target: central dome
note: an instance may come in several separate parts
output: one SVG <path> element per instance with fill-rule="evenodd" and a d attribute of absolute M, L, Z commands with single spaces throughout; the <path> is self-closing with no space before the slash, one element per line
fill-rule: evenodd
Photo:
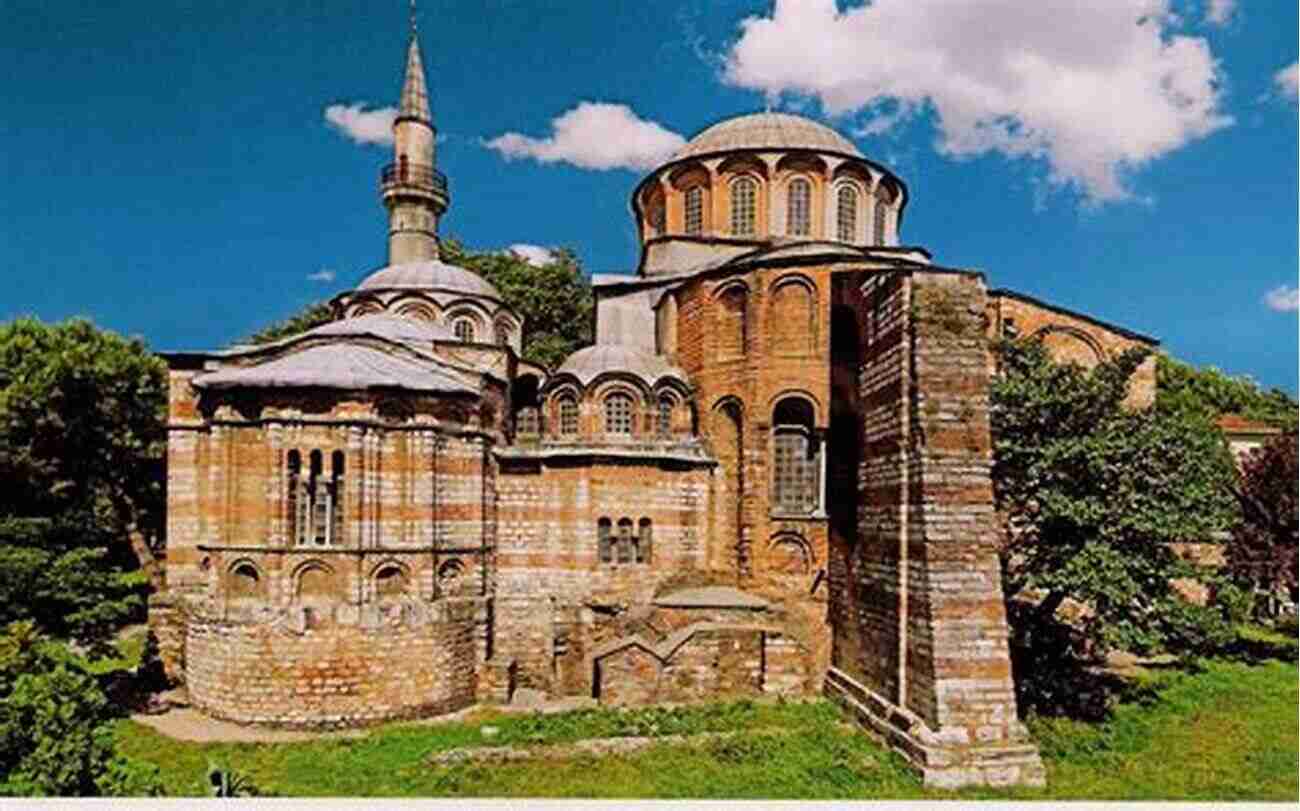
<path fill-rule="evenodd" d="M 801 116 L 784 113 L 765 112 L 740 116 L 722 121 L 707 128 L 693 138 L 673 156 L 672 161 L 709 154 L 744 149 L 803 149 L 839 153 L 861 158 L 862 154 L 853 143 L 830 127 Z"/>
<path fill-rule="evenodd" d="M 357 289 L 369 291 L 388 289 L 438 290 L 502 300 L 501 294 L 494 286 L 473 271 L 436 260 L 428 260 L 387 266 L 376 271 L 363 280 Z"/>

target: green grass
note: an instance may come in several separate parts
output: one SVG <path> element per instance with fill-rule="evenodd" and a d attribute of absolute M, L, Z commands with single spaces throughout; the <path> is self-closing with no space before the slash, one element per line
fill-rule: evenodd
<path fill-rule="evenodd" d="M 939 799 L 966 798 L 1137 800 L 1295 800 L 1300 792 L 1297 732 L 1298 674 L 1295 662 L 1244 663 L 1213 660 L 1194 672 L 1154 671 L 1146 676 L 1156 689 L 1143 702 L 1120 705 L 1106 723 L 1093 724 L 1057 719 L 1035 719 L 1029 723 L 1048 767 L 1048 789 L 970 790 L 954 794 L 926 790 L 900 759 L 845 725 L 837 708 L 824 701 L 783 704 L 730 703 L 676 709 L 596 710 L 554 715 L 484 717 L 473 722 L 382 727 L 359 739 L 336 738 L 285 744 L 191 744 L 172 741 L 135 722 L 121 721 L 117 728 L 119 751 L 160 765 L 169 794 L 201 795 L 208 760 L 245 772 L 263 791 L 290 796 L 380 796 Z M 466 746 L 552 744 L 597 736 L 688 734 L 732 730 L 735 736 L 685 745 L 662 744 L 630 755 L 436 767 L 426 764 L 431 752 Z M 485 740 L 478 729 L 486 722 L 500 728 L 497 737 Z"/>

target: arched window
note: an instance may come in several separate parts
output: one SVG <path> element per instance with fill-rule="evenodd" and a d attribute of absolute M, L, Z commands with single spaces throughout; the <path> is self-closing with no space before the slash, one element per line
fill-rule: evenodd
<path fill-rule="evenodd" d="M 323 473 L 323 457 L 320 450 L 313 450 L 310 455 L 310 480 L 309 489 L 312 503 L 311 516 L 311 531 L 308 539 L 309 543 L 317 545 L 326 545 L 330 521 L 329 504 Z"/>
<path fill-rule="evenodd" d="M 642 518 L 639 523 L 639 542 L 637 548 L 636 562 L 641 563 L 650 563 L 652 558 L 652 524 L 650 518 Z"/>
<path fill-rule="evenodd" d="M 512 331 L 510 323 L 505 321 L 498 321 L 495 325 L 495 336 L 497 345 L 501 347 L 506 347 L 510 346 Z"/>
<path fill-rule="evenodd" d="M 731 233 L 735 236 L 753 236 L 756 232 L 758 184 L 754 179 L 747 177 L 741 177 L 731 183 Z"/>
<path fill-rule="evenodd" d="M 650 203 L 647 214 L 647 221 L 653 236 L 659 236 L 665 233 L 666 227 L 666 223 L 665 208 L 662 200 L 656 199 Z"/>
<path fill-rule="evenodd" d="M 811 210 L 812 184 L 805 178 L 795 178 L 789 184 L 788 189 L 787 212 L 787 234 L 791 236 L 808 236 L 811 231 Z"/>
<path fill-rule="evenodd" d="M 602 518 L 598 520 L 597 531 L 598 553 L 599 561 L 603 563 L 609 563 L 613 561 L 612 543 L 612 521 L 608 518 Z"/>
<path fill-rule="evenodd" d="M 288 452 L 287 459 L 287 506 L 288 536 L 291 543 L 302 543 L 305 530 L 305 524 L 304 517 L 300 512 L 305 502 L 305 491 L 302 479 L 302 470 L 301 453 L 295 449 Z"/>
<path fill-rule="evenodd" d="M 689 235 L 699 235 L 703 233 L 704 227 L 704 190 L 702 186 L 696 185 L 686 189 L 684 196 L 684 225 L 685 233 Z"/>
<path fill-rule="evenodd" d="M 814 434 L 814 417 L 811 405 L 800 398 L 785 398 L 776 405 L 773 417 L 773 485 L 772 504 L 775 512 L 787 514 L 808 514 L 820 508 L 821 447 Z"/>
<path fill-rule="evenodd" d="M 882 185 L 876 190 L 873 227 L 874 245 L 884 245 L 886 240 L 886 234 L 888 210 L 893 200 L 893 194 L 887 186 Z"/>
<path fill-rule="evenodd" d="M 343 498 L 344 488 L 344 455 L 343 451 L 335 450 L 331 457 L 331 479 L 328 490 L 328 510 L 330 517 L 326 543 L 333 544 L 341 544 L 344 539 L 344 502 Z"/>
<path fill-rule="evenodd" d="M 665 395 L 661 395 L 658 400 L 656 427 L 658 436 L 665 438 L 672 436 L 672 416 L 675 403 L 672 397 Z"/>
<path fill-rule="evenodd" d="M 616 392 L 607 396 L 604 401 L 605 429 L 606 434 L 618 434 L 631 435 L 633 426 L 633 402 L 630 396 L 621 392 Z"/>
<path fill-rule="evenodd" d="M 770 351 L 774 354 L 791 355 L 805 355 L 815 351 L 816 339 L 816 293 L 805 279 L 787 278 L 778 282 L 770 297 L 768 339 Z"/>
<path fill-rule="evenodd" d="M 636 540 L 633 534 L 633 522 L 628 518 L 623 518 L 619 520 L 618 528 L 617 551 L 617 562 L 621 564 L 632 563 L 635 557 L 635 548 Z"/>
<path fill-rule="evenodd" d="M 407 586 L 407 578 L 405 572 L 397 566 L 389 565 L 380 569 L 375 575 L 374 582 L 376 596 L 381 599 L 398 597 L 405 593 Z"/>
<path fill-rule="evenodd" d="M 536 435 L 540 433 L 540 421 L 538 408 L 534 406 L 526 406 L 519 409 L 516 416 L 516 433 L 520 435 Z"/>
<path fill-rule="evenodd" d="M 837 237 L 840 242 L 857 242 L 858 205 L 859 197 L 857 189 L 850 184 L 840 185 L 837 195 Z"/>
<path fill-rule="evenodd" d="M 467 343 L 475 342 L 476 332 L 474 321 L 468 317 L 459 317 L 453 323 L 453 331 L 459 341 Z"/>
<path fill-rule="evenodd" d="M 261 596 L 260 577 L 256 569 L 251 563 L 243 562 L 236 565 L 231 571 L 229 579 L 228 597 L 232 599 L 253 599 Z"/>
<path fill-rule="evenodd" d="M 567 394 L 560 397 L 558 402 L 559 430 L 560 434 L 568 436 L 576 435 L 578 431 L 578 408 L 577 403 L 573 396 Z"/>

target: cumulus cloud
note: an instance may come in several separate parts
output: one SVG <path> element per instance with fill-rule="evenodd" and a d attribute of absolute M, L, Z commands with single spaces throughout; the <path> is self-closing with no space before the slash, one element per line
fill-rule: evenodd
<path fill-rule="evenodd" d="M 1294 63 L 1281 69 L 1274 74 L 1273 80 L 1278 94 L 1285 99 L 1296 102 L 1300 91 L 1300 63 Z"/>
<path fill-rule="evenodd" d="M 1282 285 L 1267 292 L 1264 297 L 1264 302 L 1270 309 L 1280 312 L 1295 312 L 1300 311 L 1300 289 L 1294 286 Z"/>
<path fill-rule="evenodd" d="M 324 268 L 314 273 L 309 274 L 306 278 L 310 281 L 326 283 L 334 281 L 336 277 L 336 271 L 329 269 Z"/>
<path fill-rule="evenodd" d="M 816 97 L 829 115 L 869 113 L 894 104 L 901 113 L 874 119 L 862 129 L 874 133 L 932 109 L 938 131 L 937 150 L 957 159 L 991 152 L 1046 161 L 1051 184 L 1075 186 L 1094 202 L 1129 199 L 1125 173 L 1233 123 L 1221 110 L 1217 63 L 1205 39 L 1174 33 L 1177 20 L 1165 0 L 1129 0 L 1086 3 L 1075 0 L 989 0 L 979 3 L 954 3 L 949 0 L 881 0 L 839 12 L 835 0 L 777 0 L 770 16 L 747 17 L 727 58 L 722 78 L 731 85 L 763 91 L 771 100 L 787 95 Z"/>
<path fill-rule="evenodd" d="M 555 258 L 551 250 L 541 246 L 523 243 L 518 243 L 508 246 L 507 251 L 514 254 L 531 265 L 539 267 L 552 263 Z"/>
<path fill-rule="evenodd" d="M 325 121 L 333 128 L 358 144 L 370 144 L 391 145 L 393 141 L 393 126 L 398 110 L 394 107 L 388 107 L 366 110 L 364 101 L 351 104 L 334 104 L 327 107 L 324 112 Z"/>
<path fill-rule="evenodd" d="M 543 163 L 565 162 L 581 168 L 598 170 L 621 169 L 643 170 L 652 168 L 668 158 L 686 143 L 682 137 L 654 122 L 641 119 L 627 105 L 583 101 L 551 122 L 552 131 L 549 137 L 536 138 L 513 132 L 506 133 L 485 143 L 508 159 L 530 158 Z"/>
<path fill-rule="evenodd" d="M 1236 10 L 1237 0 L 1209 0 L 1205 18 L 1207 23 L 1216 26 L 1222 26 L 1228 23 Z"/>

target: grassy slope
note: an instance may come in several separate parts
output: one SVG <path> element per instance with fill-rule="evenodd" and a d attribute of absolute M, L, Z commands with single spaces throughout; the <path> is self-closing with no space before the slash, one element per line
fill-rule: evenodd
<path fill-rule="evenodd" d="M 596 711 L 545 717 L 506 717 L 490 720 L 501 732 L 491 743 L 550 743 L 623 734 L 663 734 L 744 729 L 734 738 L 686 746 L 659 746 L 630 756 L 445 767 L 429 767 L 423 762 L 431 751 L 485 744 L 478 730 L 482 723 L 388 726 L 362 739 L 334 739 L 275 745 L 208 745 L 177 743 L 131 721 L 118 727 L 120 751 L 159 764 L 170 794 L 199 794 L 209 758 L 245 772 L 264 790 L 281 795 L 784 798 L 995 798 L 1295 800 L 1299 791 L 1296 714 L 1300 699 L 1296 664 L 1273 661 L 1258 666 L 1210 661 L 1198 674 L 1168 673 L 1155 676 L 1162 686 L 1155 701 L 1121 706 L 1104 725 L 1042 719 L 1031 724 L 1049 770 L 1048 790 L 970 791 L 955 795 L 926 791 L 898 758 L 842 724 L 837 710 L 825 702 L 768 706 L 743 703 L 674 710 Z"/>

